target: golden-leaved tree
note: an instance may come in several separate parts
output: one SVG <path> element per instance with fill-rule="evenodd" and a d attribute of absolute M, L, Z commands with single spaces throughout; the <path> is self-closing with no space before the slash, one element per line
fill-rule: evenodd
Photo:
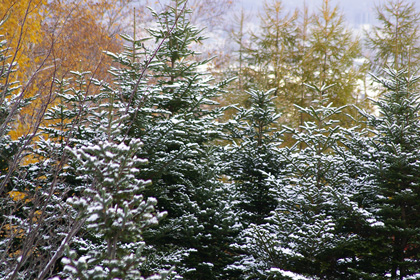
<path fill-rule="evenodd" d="M 27 97 L 35 94 L 28 92 L 33 91 L 33 81 L 40 69 L 38 65 L 42 63 L 42 57 L 37 54 L 36 47 L 43 41 L 42 30 L 42 26 L 45 16 L 46 0 L 5 0 L 0 3 L 0 19 L 5 21 L 1 28 L 2 33 L 7 39 L 7 56 L 9 56 L 9 63 L 13 64 L 15 63 L 19 65 L 18 71 L 10 71 L 5 84 L 18 80 L 21 86 L 20 95 Z M 25 125 L 25 118 L 19 118 L 20 124 L 15 124 L 14 128 L 11 132 L 12 137 L 15 139 L 25 133 L 19 128 Z M 26 109 L 21 112 L 27 114 L 29 109 Z"/>
<path fill-rule="evenodd" d="M 10 41 L 10 49 L 16 57 L 15 61 L 19 64 L 19 71 L 15 74 L 22 83 L 25 97 L 34 97 L 32 103 L 20 112 L 19 122 L 11 133 L 13 138 L 32 133 L 39 116 L 40 108 L 45 107 L 54 101 L 53 90 L 53 80 L 60 80 L 68 76 L 69 72 L 77 70 L 93 72 L 91 74 L 100 80 L 109 81 L 108 71 L 111 61 L 103 52 L 108 51 L 118 52 L 121 48 L 121 44 L 117 36 L 128 23 L 121 19 L 129 13 L 131 0 L 109 0 L 99 1 L 87 0 L 69 1 L 55 0 L 51 1 L 39 0 L 7 0 L 0 4 L 1 18 L 8 18 L 3 31 Z"/>

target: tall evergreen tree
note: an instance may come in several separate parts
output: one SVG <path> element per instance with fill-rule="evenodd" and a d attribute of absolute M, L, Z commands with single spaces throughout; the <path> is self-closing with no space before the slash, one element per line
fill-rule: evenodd
<path fill-rule="evenodd" d="M 350 146 L 359 166 L 356 183 L 357 189 L 354 199 L 360 207 L 371 213 L 371 221 L 356 223 L 354 231 L 358 234 L 359 241 L 353 266 L 355 273 L 366 279 L 388 278 L 393 279 L 409 279 L 419 277 L 418 273 L 420 268 L 419 257 L 419 236 L 420 228 L 419 219 L 420 191 L 419 159 L 420 131 L 418 93 L 414 91 L 419 79 L 408 75 L 408 71 L 387 70 L 388 79 L 374 77 L 387 91 L 376 103 L 379 109 L 379 116 L 364 113 L 369 131 L 372 135 L 354 137 Z"/>
<path fill-rule="evenodd" d="M 74 82 L 64 81 L 59 83 L 59 91 L 57 97 L 57 105 L 49 110 L 45 118 L 51 123 L 42 129 L 46 138 L 41 137 L 37 144 L 38 161 L 33 164 L 45 176 L 45 186 L 54 185 L 54 196 L 62 192 L 61 200 L 56 205 L 68 213 L 57 218 L 68 220 L 72 226 L 59 232 L 56 229 L 52 235 L 64 236 L 58 249 L 52 248 L 51 262 L 61 259 L 65 247 L 67 257 L 62 259 L 62 266 L 51 264 L 47 273 L 45 269 L 39 274 L 40 279 L 51 273 L 67 279 L 116 279 L 144 279 L 141 274 L 141 267 L 145 259 L 142 255 L 144 244 L 142 234 L 145 228 L 155 225 L 164 213 L 158 214 L 154 209 L 157 200 L 153 198 L 144 199 L 143 193 L 145 186 L 151 182 L 136 179 L 137 168 L 146 161 L 137 158 L 141 144 L 140 140 L 126 137 L 125 108 L 120 95 L 107 84 L 87 78 L 87 73 L 73 72 L 76 78 Z M 100 91 L 92 95 L 89 89 L 93 84 L 100 85 Z M 154 275 L 152 279 L 165 279 L 168 273 L 163 270 L 160 276 Z M 45 165 L 61 172 L 58 176 L 46 168 L 41 167 Z M 62 203 L 67 198 L 67 204 Z"/>
<path fill-rule="evenodd" d="M 213 85 L 213 79 L 203 71 L 208 60 L 203 61 L 191 59 L 199 54 L 190 47 L 192 43 L 201 43 L 204 39 L 200 30 L 190 24 L 185 7 L 186 1 L 172 1 L 170 6 L 160 13 L 152 12 L 157 22 L 156 26 L 147 31 L 158 46 L 156 50 L 145 48 L 141 41 L 136 41 L 127 36 L 130 47 L 125 53 L 113 56 L 121 66 L 112 70 L 116 87 L 112 88 L 128 103 L 127 137 L 141 139 L 144 145 L 138 156 L 149 160 L 149 164 L 141 169 L 138 178 L 153 181 L 145 190 L 146 197 L 157 197 L 157 210 L 169 212 L 167 216 L 156 228 L 147 229 L 144 235 L 147 246 L 146 251 L 150 253 L 142 269 L 147 273 L 153 273 L 156 267 L 176 265 L 177 272 L 187 279 L 214 279 L 222 277 L 224 268 L 231 260 L 229 244 L 235 221 L 227 195 L 228 191 L 219 179 L 218 154 L 217 139 L 223 136 L 221 126 L 216 119 L 221 116 L 222 110 L 215 108 L 217 104 L 214 100 L 221 91 L 226 82 Z M 141 73 L 146 67 L 148 72 Z"/>
<path fill-rule="evenodd" d="M 247 90 L 251 106 L 248 110 L 240 106 L 236 115 L 227 124 L 231 143 L 226 146 L 222 157 L 225 176 L 231 185 L 234 210 L 238 213 L 241 231 L 246 231 L 249 226 L 262 224 L 272 211 L 276 208 L 277 202 L 275 193 L 270 192 L 270 185 L 266 177 L 273 176 L 280 177 L 284 175 L 284 161 L 282 161 L 280 146 L 282 142 L 282 131 L 277 130 L 278 120 L 282 114 L 276 113 L 274 102 L 273 103 L 275 88 L 267 91 L 257 90 Z M 242 248 L 250 240 L 239 234 L 240 236 L 233 245 L 238 255 L 238 261 L 228 269 L 234 271 L 241 280 L 247 272 L 243 268 L 242 260 L 246 263 L 248 259 L 248 252 Z"/>
<path fill-rule="evenodd" d="M 251 108 L 247 109 L 243 108 L 238 108 L 238 112 L 233 119 L 227 124 L 230 131 L 230 140 L 232 143 L 225 148 L 224 157 L 223 157 L 226 175 L 233 183 L 232 189 L 235 189 L 236 197 L 235 196 L 237 210 L 240 214 L 243 227 L 245 228 L 251 223 L 260 224 L 264 219 L 276 206 L 276 201 L 269 189 L 265 179 L 270 174 L 277 176 L 282 173 L 282 164 L 279 160 L 279 147 L 281 144 L 282 133 L 276 128 L 277 122 L 281 115 L 275 112 L 275 106 L 273 102 L 275 89 L 266 92 L 257 90 L 249 90 L 248 93 L 251 104 Z"/>
<path fill-rule="evenodd" d="M 34 171 L 28 174 L 31 179 L 47 190 L 53 191 L 53 195 L 45 191 L 44 196 L 51 195 L 49 199 L 51 204 L 61 211 L 60 214 L 54 212 L 54 207 L 48 207 L 46 212 L 50 224 L 57 225 L 56 229 L 50 226 L 50 234 L 43 234 L 47 238 L 58 237 L 59 242 L 55 247 L 51 247 L 48 256 L 50 260 L 47 266 L 41 270 L 38 276 L 41 279 L 62 272 L 64 266 L 60 261 L 63 256 L 65 248 L 69 246 L 78 253 L 82 252 L 85 244 L 96 238 L 84 225 L 85 221 L 77 217 L 82 214 L 65 201 L 70 197 L 84 197 L 86 185 L 80 178 L 80 173 L 76 172 L 80 167 L 79 161 L 69 153 L 69 148 L 78 149 L 96 141 L 100 132 L 100 127 L 108 127 L 102 119 L 107 119 L 106 114 L 101 107 L 106 96 L 100 91 L 93 93 L 99 82 L 92 78 L 90 72 L 71 72 L 72 78 L 56 81 L 55 105 L 48 109 L 44 117 L 44 124 L 40 128 L 40 135 L 35 143 L 33 151 L 34 162 L 29 165 L 29 169 Z"/>
<path fill-rule="evenodd" d="M 17 209 L 17 213 L 20 219 L 25 222 L 16 227 L 17 232 L 26 232 L 26 236 L 21 234 L 15 236 L 21 239 L 17 261 L 9 263 L 9 269 L 4 271 L 9 274 L 10 279 L 23 279 L 31 278 L 44 279 L 61 271 L 60 260 L 63 254 L 65 246 L 72 241 L 81 226 L 81 222 L 76 220 L 77 213 L 70 208 L 65 202 L 67 197 L 81 194 L 81 181 L 76 179 L 76 175 L 69 167 L 73 165 L 73 161 L 69 159 L 69 154 L 65 149 L 70 146 L 77 147 L 90 142 L 96 134 L 96 128 L 100 126 L 90 114 L 97 109 L 98 96 L 89 96 L 86 90 L 87 84 L 87 73 L 73 73 L 76 78 L 70 86 L 69 81 L 57 81 L 56 105 L 48 109 L 44 116 L 44 125 L 40 128 L 40 132 L 33 146 L 28 146 L 26 153 L 29 153 L 27 163 L 19 166 L 19 175 L 13 179 L 17 191 L 12 205 Z"/>

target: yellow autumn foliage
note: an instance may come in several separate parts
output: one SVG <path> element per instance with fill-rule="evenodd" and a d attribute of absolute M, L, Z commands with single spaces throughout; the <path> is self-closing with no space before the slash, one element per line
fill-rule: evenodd
<path fill-rule="evenodd" d="M 117 38 L 117 33 L 121 32 L 121 18 L 129 1 L 115 0 L 104 0 L 100 1 L 88 0 L 67 1 L 57 0 L 5 0 L 0 3 L 0 19 L 7 19 L 1 32 L 9 42 L 11 59 L 18 63 L 18 70 L 12 78 L 19 81 L 25 98 L 34 97 L 30 105 L 25 107 L 19 114 L 18 120 L 10 134 L 13 139 L 35 132 L 42 120 L 42 116 L 46 109 L 54 103 L 54 87 L 53 80 L 66 78 L 71 71 L 91 71 L 96 78 L 109 81 L 108 69 L 111 63 L 110 59 L 103 54 L 105 50 L 116 52 L 121 51 L 121 43 Z"/>
<path fill-rule="evenodd" d="M 16 191 L 12 191 L 8 193 L 10 194 L 9 195 L 13 200 L 14 201 L 20 201 L 26 197 L 26 194 L 22 192 Z"/>
<path fill-rule="evenodd" d="M 42 42 L 43 38 L 42 33 L 42 23 L 44 18 L 46 5 L 47 0 L 4 0 L 0 2 L 0 20 L 6 20 L 0 31 L 7 41 L 8 52 L 6 56 L 10 56 L 8 63 L 18 63 L 18 70 L 10 76 L 11 81 L 19 81 L 21 88 L 25 87 L 35 70 L 35 66 L 39 63 L 39 58 L 35 51 L 35 47 Z M 24 133 L 18 131 L 21 125 L 16 123 L 15 129 L 11 131 L 12 138 L 15 139 Z"/>
<path fill-rule="evenodd" d="M 9 49 L 10 47 L 9 55 L 11 55 L 14 61 L 18 63 L 20 69 L 17 73 L 17 79 L 23 82 L 29 77 L 30 73 L 29 69 L 33 69 L 34 62 L 34 47 L 43 40 L 41 30 L 44 17 L 46 0 L 2 0 L 0 3 L 0 19 L 3 20 L 7 19 L 5 23 L 2 26 L 1 32 L 7 39 Z"/>

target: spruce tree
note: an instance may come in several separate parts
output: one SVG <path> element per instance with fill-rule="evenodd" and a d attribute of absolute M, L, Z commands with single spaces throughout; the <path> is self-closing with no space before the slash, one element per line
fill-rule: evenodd
<path fill-rule="evenodd" d="M 359 209 L 357 204 L 351 201 L 352 192 L 350 186 L 351 181 L 347 172 L 347 164 L 343 153 L 342 142 L 346 139 L 344 130 L 335 119 L 340 115 L 343 109 L 335 107 L 320 95 L 321 99 L 314 102 L 312 106 L 306 108 L 296 107 L 304 113 L 308 115 L 308 119 L 300 129 L 286 128 L 293 136 L 296 141 L 293 147 L 284 149 L 280 155 L 284 162 L 283 173 L 279 175 L 273 174 L 266 179 L 265 184 L 270 186 L 270 193 L 276 198 L 277 206 L 260 225 L 251 225 L 241 235 L 248 241 L 237 247 L 247 253 L 241 261 L 235 264 L 239 266 L 247 264 L 243 277 L 247 279 L 347 279 L 347 268 L 344 260 L 351 256 L 352 252 L 348 248 L 349 244 L 355 239 L 355 235 L 346 230 L 345 218 L 352 215 L 364 217 L 365 213 Z M 314 89 L 317 94 L 328 92 L 328 88 Z"/>
<path fill-rule="evenodd" d="M 376 103 L 379 109 L 379 116 L 364 113 L 370 136 L 366 133 L 353 138 L 349 145 L 355 157 L 357 165 L 364 167 L 359 169 L 355 182 L 357 187 L 354 198 L 361 208 L 370 213 L 371 218 L 354 224 L 354 232 L 358 234 L 359 241 L 355 250 L 356 257 L 351 265 L 355 274 L 368 279 L 386 278 L 393 279 L 414 279 L 419 276 L 419 233 L 420 229 L 419 218 L 419 193 L 419 157 L 420 133 L 418 92 L 414 91 L 420 78 L 411 77 L 406 70 L 395 70 L 387 69 L 387 78 L 373 77 L 387 90 Z"/>
<path fill-rule="evenodd" d="M 275 106 L 273 102 L 275 89 L 266 92 L 257 90 L 250 90 L 247 92 L 251 107 L 247 109 L 241 107 L 233 119 L 229 121 L 227 127 L 230 131 L 230 135 L 229 139 L 231 142 L 225 149 L 224 156 L 225 174 L 232 182 L 232 187 L 235 191 L 236 209 L 240 214 L 242 226 L 245 228 L 251 223 L 260 224 L 269 213 L 275 208 L 276 204 L 275 198 L 269 191 L 269 186 L 266 182 L 266 177 L 270 174 L 278 177 L 282 172 L 282 163 L 279 159 L 279 147 L 281 144 L 282 132 L 276 128 L 277 122 L 281 115 L 275 112 Z"/>
<path fill-rule="evenodd" d="M 144 261 L 142 251 L 145 245 L 142 239 L 142 233 L 146 228 L 158 223 L 165 213 L 155 213 L 156 199 L 152 198 L 145 200 L 142 194 L 144 187 L 151 182 L 135 179 L 135 174 L 139 170 L 135 167 L 146 162 L 142 159 L 138 159 L 135 155 L 140 147 L 141 143 L 138 139 L 132 139 L 125 145 L 118 124 L 119 120 L 111 122 L 111 135 L 104 133 L 103 137 L 92 139 L 90 144 L 70 150 L 80 164 L 78 171 L 81 175 L 80 179 L 84 182 L 82 196 L 74 196 L 68 199 L 68 203 L 77 209 L 78 214 L 77 218 L 85 220 L 85 228 L 96 238 L 92 240 L 86 240 L 83 248 L 78 248 L 79 255 L 73 249 L 67 252 L 68 257 L 63 259 L 64 267 L 63 275 L 68 275 L 69 279 L 146 279 L 141 276 L 141 266 Z M 167 271 L 160 277 L 154 276 L 147 279 L 166 279 Z"/>
<path fill-rule="evenodd" d="M 49 272 L 41 271 L 42 278 L 51 273 L 65 279 L 142 279 L 141 268 L 144 261 L 142 251 L 145 246 L 142 235 L 145 228 L 155 225 L 165 213 L 158 214 L 154 209 L 157 200 L 153 198 L 144 199 L 143 192 L 149 181 L 135 179 L 139 166 L 147 162 L 135 156 L 141 146 L 141 140 L 126 138 L 126 119 L 124 103 L 119 95 L 107 84 L 88 77 L 88 73 L 73 72 L 76 79 L 58 82 L 57 105 L 48 110 L 46 117 L 49 124 L 42 128 L 43 135 L 37 143 L 36 155 L 38 160 L 33 165 L 43 175 L 46 186 L 54 186 L 54 197 L 59 196 L 56 206 L 61 208 L 65 215 L 58 216 L 56 221 L 50 221 L 54 224 L 62 224 L 60 231 L 50 228 L 51 234 L 45 237 L 63 236 L 60 248 L 51 248 L 52 261 L 62 260 L 56 264 L 52 263 Z M 161 275 L 155 275 L 152 279 L 165 279 L 168 272 L 162 271 Z M 89 86 L 99 86 L 98 91 L 91 93 Z M 58 219 L 65 219 L 71 226 L 63 228 L 66 224 Z M 66 247 L 66 258 L 61 258 Z M 54 170 L 59 170 L 61 174 L 54 174 Z"/>
<path fill-rule="evenodd" d="M 137 156 L 148 159 L 149 164 L 141 169 L 138 178 L 153 181 L 145 190 L 145 196 L 158 198 L 157 210 L 169 213 L 156 228 L 151 228 L 144 232 L 145 243 L 149 245 L 144 249 L 148 256 L 147 261 L 143 266 L 143 271 L 147 274 L 162 266 L 170 267 L 175 264 L 177 272 L 187 279 L 214 279 L 222 277 L 225 266 L 231 262 L 229 245 L 235 221 L 230 205 L 228 191 L 219 179 L 220 169 L 217 163 L 220 149 L 216 142 L 223 136 L 222 127 L 217 121 L 223 111 L 216 108 L 217 104 L 214 100 L 222 90 L 226 82 L 214 84 L 213 79 L 203 71 L 208 60 L 201 61 L 193 58 L 199 54 L 190 47 L 195 43 L 201 43 L 204 39 L 200 30 L 190 24 L 185 6 L 186 1 L 171 1 L 172 6 L 159 13 L 151 11 L 158 24 L 147 31 L 158 47 L 154 50 L 146 47 L 143 41 L 124 36 L 130 44 L 123 54 L 111 54 L 120 65 L 112 70 L 115 77 L 115 83 L 111 90 L 117 92 L 125 101 L 129 118 L 124 122 L 127 126 L 126 137 L 141 139 L 144 145 Z"/>
<path fill-rule="evenodd" d="M 48 109 L 44 116 L 44 121 L 37 138 L 32 145 L 28 145 L 25 151 L 27 156 L 26 161 L 17 168 L 18 174 L 12 181 L 15 187 L 13 199 L 13 203 L 9 203 L 16 211 L 16 218 L 13 223 L 20 221 L 18 226 L 12 226 L 18 232 L 26 232 L 25 236 L 20 233 L 10 237 L 8 243 L 13 244 L 12 249 L 19 250 L 19 254 L 13 253 L 15 260 L 10 262 L 4 271 L 9 274 L 10 279 L 26 279 L 31 278 L 44 279 L 56 274 L 62 270 L 60 263 L 65 247 L 73 240 L 81 225 L 80 221 L 75 220 L 77 214 L 65 201 L 69 196 L 80 195 L 82 187 L 70 167 L 73 163 L 66 148 L 70 146 L 75 147 L 80 147 L 81 143 L 88 144 L 96 133 L 95 125 L 100 125 L 92 119 L 91 111 L 96 109 L 93 105 L 98 103 L 98 95 L 91 96 L 86 93 L 87 81 L 87 73 L 73 73 L 76 78 L 70 85 L 70 80 L 56 81 L 57 91 L 53 93 L 56 97 L 56 105 Z M 10 214 L 9 219 L 14 215 Z"/>
<path fill-rule="evenodd" d="M 275 89 L 264 91 L 250 89 L 247 93 L 251 107 L 247 109 L 242 107 L 237 108 L 238 112 L 227 124 L 230 144 L 226 146 L 222 159 L 226 178 L 231 185 L 234 210 L 238 213 L 241 232 L 232 245 L 238 255 L 236 263 L 229 267 L 241 280 L 246 275 L 243 263 L 248 263 L 249 252 L 243 248 L 250 240 L 246 238 L 244 233 L 250 227 L 264 223 L 266 218 L 277 206 L 277 195 L 270 191 L 271 184 L 266 180 L 270 176 L 280 177 L 284 175 L 284 162 L 281 156 L 282 131 L 278 131 L 277 122 L 281 115 L 277 113 L 273 102 Z M 252 269 L 248 266 L 245 270 Z"/>

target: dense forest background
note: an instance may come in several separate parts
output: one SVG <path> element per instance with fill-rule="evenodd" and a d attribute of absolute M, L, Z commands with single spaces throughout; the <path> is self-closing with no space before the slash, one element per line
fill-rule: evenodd
<path fill-rule="evenodd" d="M 419 101 L 420 15 L 413 3 L 402 0 L 391 0 L 376 6 L 377 24 L 358 35 L 348 27 L 340 10 L 327 0 L 312 14 L 306 7 L 295 10 L 284 10 L 281 0 L 266 1 L 256 28 L 248 29 L 246 12 L 227 13 L 235 8 L 235 2 L 226 0 L 172 0 L 164 4 L 122 0 L 3 0 L 0 4 L 0 265 L 0 279 L 391 279 L 420 279 L 420 105 Z M 207 34 L 220 34 L 215 38 L 207 38 Z"/>

